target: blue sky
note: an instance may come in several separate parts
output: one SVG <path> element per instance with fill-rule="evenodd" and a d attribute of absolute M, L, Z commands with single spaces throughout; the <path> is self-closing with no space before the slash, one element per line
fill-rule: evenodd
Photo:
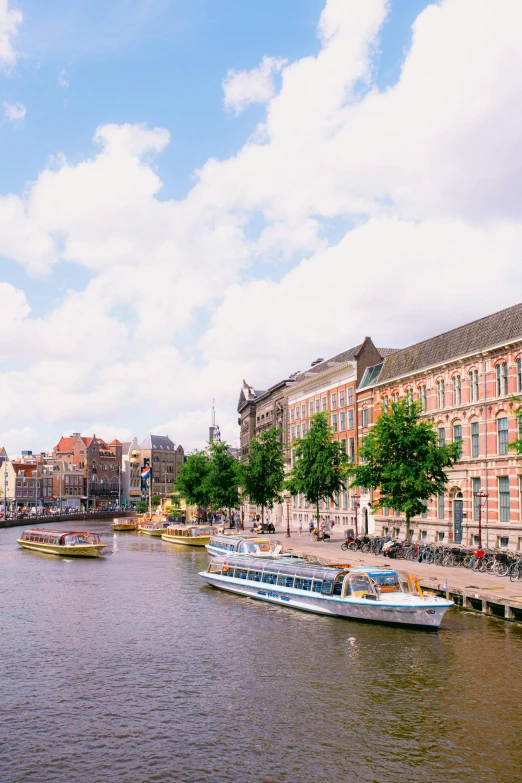
<path fill-rule="evenodd" d="M 0 344 L 0 389 L 6 401 L 0 414 L 0 438 L 11 450 L 48 448 L 63 431 L 100 427 L 100 434 L 139 437 L 158 427 L 189 446 L 203 443 L 212 397 L 216 397 L 223 432 L 232 442 L 236 437 L 234 407 L 242 377 L 259 388 L 321 355 L 336 352 L 370 334 L 383 345 L 401 345 L 513 302 L 513 280 L 518 281 L 518 222 L 512 216 L 519 187 L 498 149 L 517 155 L 516 133 L 495 129 L 495 119 L 510 121 L 519 85 L 512 66 L 507 77 L 501 52 L 510 50 L 509 28 L 518 22 L 517 2 L 507 1 L 505 26 L 495 21 L 493 0 L 453 0 L 430 4 L 422 0 L 327 0 L 47 0 L 19 0 L 0 7 L 0 151 L 0 301 L 8 327 Z M 419 306 L 417 293 L 441 270 L 435 254 L 462 280 L 468 279 L 470 254 L 492 250 L 504 246 L 508 285 L 491 295 L 485 286 L 463 305 L 451 296 L 441 305 Z M 301 313 L 317 309 L 313 280 L 324 280 L 326 302 L 331 275 L 338 298 L 303 335 Z M 401 318 L 396 318 L 379 284 L 392 272 L 410 282 L 395 289 Z M 160 389 L 133 380 L 142 368 L 148 378 L 164 379 Z M 481 184 L 480 169 L 486 164 L 494 201 Z M 36 378 L 41 380 L 40 395 L 27 391 Z M 452 254 L 461 249 L 457 266 Z"/>

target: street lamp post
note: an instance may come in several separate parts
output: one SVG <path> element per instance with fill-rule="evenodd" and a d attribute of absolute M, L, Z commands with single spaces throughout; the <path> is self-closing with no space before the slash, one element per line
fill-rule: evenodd
<path fill-rule="evenodd" d="M 121 467 L 122 466 L 118 465 L 118 509 L 121 509 Z"/>
<path fill-rule="evenodd" d="M 7 491 L 8 487 L 7 474 L 7 462 L 4 462 L 4 494 L 3 498 L 4 502 L 3 501 L 4 511 L 4 519 L 6 522 L 8 518 L 7 513 Z"/>
<path fill-rule="evenodd" d="M 355 518 L 355 533 L 356 539 L 358 536 L 358 510 L 360 507 L 360 494 L 354 494 L 353 493 L 352 498 L 354 502 Z"/>
<path fill-rule="evenodd" d="M 287 520 L 286 537 L 290 538 L 291 537 L 290 526 L 290 501 L 289 497 L 287 497 L 286 502 L 287 516 Z"/>
<path fill-rule="evenodd" d="M 480 491 L 473 494 L 477 501 L 478 515 L 478 544 L 479 548 L 482 548 L 482 509 L 485 504 L 488 497 L 488 493 Z"/>

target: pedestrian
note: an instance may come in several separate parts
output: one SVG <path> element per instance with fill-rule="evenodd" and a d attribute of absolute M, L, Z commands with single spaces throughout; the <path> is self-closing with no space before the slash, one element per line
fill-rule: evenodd
<path fill-rule="evenodd" d="M 298 527 L 298 533 L 300 537 L 302 534 L 302 530 L 303 524 L 302 526 L 302 521 L 303 520 L 299 519 L 297 527 Z"/>
<path fill-rule="evenodd" d="M 314 529 L 314 521 L 313 518 L 310 522 L 309 527 L 309 532 L 311 536 Z"/>

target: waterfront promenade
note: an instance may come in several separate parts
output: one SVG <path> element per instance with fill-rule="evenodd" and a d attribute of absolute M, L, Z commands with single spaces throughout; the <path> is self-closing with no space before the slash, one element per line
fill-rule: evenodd
<path fill-rule="evenodd" d="M 477 573 L 463 567 L 447 567 L 410 561 L 402 559 L 397 560 L 377 555 L 363 553 L 359 550 L 354 552 L 340 550 L 344 538 L 335 536 L 328 542 L 320 542 L 312 541 L 308 533 L 300 535 L 293 530 L 289 539 L 284 530 L 271 536 L 282 541 L 285 549 L 292 552 L 315 556 L 326 562 L 349 564 L 353 566 L 372 565 L 372 566 L 398 568 L 414 574 L 419 580 L 424 588 L 443 593 L 448 592 L 454 601 L 465 608 L 492 614 L 506 619 L 522 621 L 522 582 L 511 582 L 508 577 L 500 578 L 492 574 Z"/>

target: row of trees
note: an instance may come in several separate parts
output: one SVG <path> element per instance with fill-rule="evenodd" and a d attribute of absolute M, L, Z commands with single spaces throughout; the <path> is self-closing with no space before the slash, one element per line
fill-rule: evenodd
<path fill-rule="evenodd" d="M 320 412 L 315 415 L 305 436 L 292 444 L 294 463 L 289 475 L 285 476 L 284 451 L 277 428 L 267 429 L 251 442 L 247 464 L 239 464 L 228 452 L 227 443 L 211 443 L 209 453 L 197 452 L 188 457 L 180 471 L 174 487 L 190 503 L 202 507 L 237 507 L 241 490 L 242 496 L 262 509 L 263 520 L 266 509 L 283 500 L 285 490 L 294 496 L 301 494 L 314 509 L 318 520 L 321 500 L 332 500 L 349 487 L 365 487 L 379 490 L 379 496 L 373 508 L 390 507 L 405 514 L 408 523 L 411 518 L 422 513 L 427 500 L 439 493 L 448 481 L 446 469 L 451 467 L 459 457 L 459 443 L 439 445 L 433 423 L 421 418 L 420 403 L 406 399 L 393 403 L 381 416 L 361 445 L 358 465 L 350 462 L 339 441 L 333 439 L 327 412 Z"/>

